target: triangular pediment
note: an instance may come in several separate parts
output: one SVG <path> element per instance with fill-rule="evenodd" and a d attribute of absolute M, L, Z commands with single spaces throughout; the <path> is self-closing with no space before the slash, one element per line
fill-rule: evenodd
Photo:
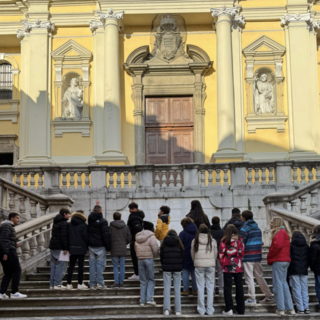
<path fill-rule="evenodd" d="M 244 55 L 246 56 L 250 56 L 255 55 L 255 53 L 260 55 L 265 53 L 269 55 L 271 53 L 282 56 L 285 52 L 286 48 L 280 44 L 266 36 L 262 36 L 244 49 L 243 50 Z"/>
<path fill-rule="evenodd" d="M 92 54 L 90 51 L 71 39 L 58 48 L 52 52 L 52 56 L 55 60 L 56 59 L 67 57 L 75 57 L 91 59 Z"/>

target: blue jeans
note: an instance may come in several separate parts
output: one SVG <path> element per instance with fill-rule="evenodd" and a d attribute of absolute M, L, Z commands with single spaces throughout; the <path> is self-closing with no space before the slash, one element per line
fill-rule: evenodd
<path fill-rule="evenodd" d="M 191 270 L 183 269 L 183 291 L 188 291 L 189 289 L 189 278 L 191 273 L 192 281 L 192 289 L 193 291 L 197 291 L 197 286 L 196 281 L 195 274 L 194 270 Z"/>
<path fill-rule="evenodd" d="M 198 293 L 197 310 L 200 315 L 208 314 L 206 315 L 213 315 L 214 311 L 213 302 L 214 298 L 215 278 L 215 267 L 203 267 L 199 268 L 195 268 L 195 272 L 197 285 L 198 289 Z M 205 306 L 205 296 L 204 294 L 205 290 L 205 286 L 207 290 L 207 309 Z"/>
<path fill-rule="evenodd" d="M 154 275 L 154 263 L 153 259 L 147 259 L 143 260 L 138 260 L 139 275 L 140 281 L 140 303 L 143 304 L 150 301 L 154 301 L 153 297 L 154 293 L 155 284 Z"/>
<path fill-rule="evenodd" d="M 175 305 L 175 312 L 181 312 L 181 272 L 165 272 L 164 270 L 163 274 L 164 288 L 164 300 L 163 311 L 164 311 L 168 310 L 170 313 L 171 309 L 170 297 L 171 283 L 171 279 L 173 278 L 174 291 Z"/>
<path fill-rule="evenodd" d="M 299 311 L 304 311 L 305 309 L 309 309 L 309 305 L 308 284 L 308 275 L 293 275 L 291 276 L 290 277 L 290 285 L 292 289 L 292 292 L 293 298 Z"/>
<path fill-rule="evenodd" d="M 124 256 L 118 256 L 116 257 L 112 257 L 113 270 L 114 274 L 114 280 L 116 284 L 123 284 L 125 275 L 125 265 L 126 257 Z M 120 274 L 119 271 L 119 267 L 120 269 Z"/>
<path fill-rule="evenodd" d="M 50 250 L 51 256 L 50 267 L 51 265 L 50 276 L 50 287 L 57 286 L 62 284 L 62 280 L 66 272 L 68 264 L 68 262 L 58 260 L 61 250 Z"/>
<path fill-rule="evenodd" d="M 319 310 L 320 308 L 320 275 L 315 275 L 315 289 L 319 304 Z"/>
<path fill-rule="evenodd" d="M 99 284 L 104 287 L 105 286 L 104 281 L 103 273 L 106 265 L 106 248 L 104 247 L 89 247 L 89 286 L 92 287 L 98 284 Z"/>
<path fill-rule="evenodd" d="M 273 290 L 275 302 L 276 302 L 277 310 L 282 311 L 289 310 L 293 310 L 293 304 L 289 288 L 287 281 L 287 270 L 290 264 L 289 262 L 275 262 L 272 264 L 273 286 Z"/>

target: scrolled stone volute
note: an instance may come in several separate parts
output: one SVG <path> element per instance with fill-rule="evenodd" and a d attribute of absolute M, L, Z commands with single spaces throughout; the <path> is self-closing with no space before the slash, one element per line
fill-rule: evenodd
<path fill-rule="evenodd" d="M 149 49 L 149 45 L 145 45 L 147 46 L 142 46 L 134 50 L 128 57 L 126 61 L 127 66 L 128 65 L 133 64 L 138 64 L 143 63 L 146 59 L 147 61 L 148 56 L 150 53 Z"/>
<path fill-rule="evenodd" d="M 211 61 L 209 56 L 204 50 L 197 46 L 188 44 L 190 45 L 187 45 L 187 53 L 190 58 L 196 62 L 209 62 Z"/>

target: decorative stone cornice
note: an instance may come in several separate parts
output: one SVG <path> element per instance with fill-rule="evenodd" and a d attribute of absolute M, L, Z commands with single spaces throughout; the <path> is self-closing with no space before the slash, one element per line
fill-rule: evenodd
<path fill-rule="evenodd" d="M 107 12 L 107 13 L 99 11 L 97 13 L 101 22 L 104 23 L 108 19 L 114 19 L 121 20 L 123 19 L 124 11 L 116 12 L 114 12 L 112 8 L 109 8 Z"/>
<path fill-rule="evenodd" d="M 239 12 L 239 8 L 238 7 L 234 7 L 228 8 L 225 6 L 223 6 L 222 9 L 214 8 L 212 8 L 210 9 L 212 17 L 218 17 L 222 15 L 227 15 L 233 17 Z"/>
<path fill-rule="evenodd" d="M 23 29 L 19 29 L 17 33 L 17 37 L 22 40 L 25 36 L 29 36 L 31 31 L 34 29 L 47 29 L 47 30 L 50 34 L 55 28 L 55 24 L 48 20 L 48 21 L 43 22 L 42 23 L 40 19 L 38 19 L 34 22 L 24 22 L 23 25 Z"/>
<path fill-rule="evenodd" d="M 298 22 L 302 21 L 306 22 L 308 30 L 309 29 L 312 33 L 312 31 L 315 32 L 319 30 L 320 26 L 320 21 L 318 20 L 314 20 L 311 15 L 310 13 L 303 14 L 297 13 L 295 15 L 287 14 L 283 17 L 281 19 L 281 26 L 285 27 L 287 26 L 292 22 Z"/>

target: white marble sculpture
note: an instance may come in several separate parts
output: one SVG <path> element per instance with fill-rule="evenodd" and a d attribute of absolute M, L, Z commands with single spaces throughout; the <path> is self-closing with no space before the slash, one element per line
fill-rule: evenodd
<path fill-rule="evenodd" d="M 79 86 L 79 80 L 76 78 L 72 78 L 70 82 L 70 86 L 69 87 L 65 92 L 62 100 L 63 112 L 62 119 L 77 119 L 75 120 L 83 118 L 82 117 L 83 105 L 83 91 Z"/>
<path fill-rule="evenodd" d="M 255 112 L 258 114 L 262 114 L 273 113 L 275 109 L 274 108 L 274 93 L 273 86 L 268 80 L 268 76 L 267 74 L 263 74 L 256 80 L 255 85 L 254 97 L 255 105 Z"/>

